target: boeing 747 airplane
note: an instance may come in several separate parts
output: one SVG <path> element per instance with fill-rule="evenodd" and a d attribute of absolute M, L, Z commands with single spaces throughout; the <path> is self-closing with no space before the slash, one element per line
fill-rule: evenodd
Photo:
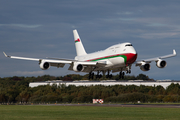
<path fill-rule="evenodd" d="M 68 70 L 72 70 L 76 72 L 84 72 L 89 73 L 89 79 L 93 79 L 94 77 L 94 72 L 97 72 L 96 76 L 95 76 L 97 79 L 102 77 L 102 73 L 104 76 L 107 72 L 106 78 L 111 78 L 112 76 L 111 71 L 112 73 L 116 72 L 119 72 L 119 78 L 124 78 L 125 72 L 128 73 L 126 74 L 131 73 L 131 67 L 133 63 L 137 66 L 139 66 L 142 71 L 149 71 L 151 67 L 150 64 L 153 61 L 155 61 L 158 68 L 162 68 L 166 67 L 167 64 L 165 60 L 163 60 L 163 59 L 171 57 L 176 56 L 176 52 L 177 51 L 173 50 L 173 54 L 171 54 L 154 58 L 141 60 L 140 61 L 136 61 L 137 57 L 137 53 L 131 43 L 127 43 L 129 42 L 113 45 L 106 49 L 101 51 L 88 54 L 86 52 L 79 36 L 77 30 L 73 30 L 76 52 L 77 52 L 77 56 L 73 59 L 50 58 L 43 59 L 31 58 L 24 57 L 10 56 L 3 52 L 6 57 L 17 59 L 28 60 L 38 61 L 39 65 L 42 70 L 46 70 L 50 68 L 50 66 L 57 67 L 64 67 L 65 63 L 70 65 Z"/>

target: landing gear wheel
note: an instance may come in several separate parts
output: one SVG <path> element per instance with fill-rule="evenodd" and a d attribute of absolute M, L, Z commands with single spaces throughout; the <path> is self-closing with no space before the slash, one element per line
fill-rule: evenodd
<path fill-rule="evenodd" d="M 106 77 L 107 78 L 109 78 L 107 74 Z"/>
<path fill-rule="evenodd" d="M 122 73 L 122 79 L 124 79 L 124 77 L 125 73 L 123 71 Z"/>
<path fill-rule="evenodd" d="M 119 79 L 124 79 L 124 78 L 125 73 L 124 72 L 120 72 L 119 75 Z"/>
<path fill-rule="evenodd" d="M 119 75 L 119 79 L 123 78 L 122 77 L 122 72 L 120 72 Z"/>
<path fill-rule="evenodd" d="M 112 78 L 112 74 L 108 75 L 106 75 L 106 79 L 107 78 L 111 79 Z"/>
<path fill-rule="evenodd" d="M 101 73 L 100 75 L 96 75 L 96 79 L 100 79 L 102 77 Z"/>
<path fill-rule="evenodd" d="M 112 78 L 112 74 L 110 74 L 109 76 L 110 80 Z"/>
<path fill-rule="evenodd" d="M 126 73 L 127 75 L 129 73 L 130 75 L 131 71 L 132 70 L 127 70 Z"/>
<path fill-rule="evenodd" d="M 102 78 L 102 75 L 100 73 L 99 78 Z"/>
<path fill-rule="evenodd" d="M 100 78 L 99 77 L 99 75 L 96 75 L 96 79 Z"/>
<path fill-rule="evenodd" d="M 106 76 L 106 78 L 112 79 L 110 78 L 112 78 L 112 74 L 110 74 L 110 70 L 108 70 L 108 72 Z"/>
<path fill-rule="evenodd" d="M 91 79 L 95 78 L 94 77 L 94 73 L 91 74 Z"/>
<path fill-rule="evenodd" d="M 94 74 L 95 73 L 91 72 L 89 74 L 89 80 L 94 78 Z"/>

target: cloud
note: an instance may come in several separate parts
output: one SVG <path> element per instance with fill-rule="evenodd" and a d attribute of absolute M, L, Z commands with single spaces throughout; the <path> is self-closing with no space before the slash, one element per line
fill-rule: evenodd
<path fill-rule="evenodd" d="M 56 48 L 57 45 L 53 44 L 44 44 L 43 46 L 47 48 Z"/>
<path fill-rule="evenodd" d="M 0 27 L 15 27 L 28 28 L 37 28 L 43 26 L 41 25 L 33 25 L 19 24 L 0 24 Z"/>
<path fill-rule="evenodd" d="M 156 27 L 167 26 L 166 24 L 156 23 L 152 23 L 146 26 L 155 26 Z"/>
<path fill-rule="evenodd" d="M 132 21 L 137 19 L 133 18 L 122 18 L 124 17 L 120 18 L 115 17 L 113 18 L 106 18 L 101 20 L 103 20 L 110 23 L 119 22 L 120 23 L 122 21 Z"/>
<path fill-rule="evenodd" d="M 177 35 L 179 34 L 175 32 L 165 32 L 163 33 L 145 33 L 139 36 L 140 37 L 144 39 L 148 39 L 155 40 L 162 38 L 165 38 Z"/>
<path fill-rule="evenodd" d="M 127 12 L 119 12 L 116 14 L 121 15 L 132 15 L 133 13 L 134 12 L 130 12 L 126 11 Z"/>
<path fill-rule="evenodd" d="M 127 21 L 131 21 L 136 19 L 134 18 L 121 18 L 118 20 Z"/>

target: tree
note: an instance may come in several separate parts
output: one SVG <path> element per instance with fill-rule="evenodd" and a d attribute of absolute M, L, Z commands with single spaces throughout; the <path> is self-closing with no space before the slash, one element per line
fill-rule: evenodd
<path fill-rule="evenodd" d="M 149 80 L 149 77 L 143 74 L 139 74 L 136 78 L 140 80 Z"/>

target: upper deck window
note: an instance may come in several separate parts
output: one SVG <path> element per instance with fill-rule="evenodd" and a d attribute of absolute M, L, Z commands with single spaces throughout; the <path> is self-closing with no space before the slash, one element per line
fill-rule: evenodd
<path fill-rule="evenodd" d="M 124 46 L 132 46 L 132 44 L 127 44 Z"/>

